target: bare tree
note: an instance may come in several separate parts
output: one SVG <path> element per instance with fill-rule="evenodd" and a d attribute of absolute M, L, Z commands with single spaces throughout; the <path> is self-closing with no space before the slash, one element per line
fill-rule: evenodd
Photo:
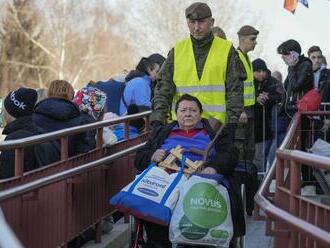
<path fill-rule="evenodd" d="M 9 88 L 3 82 L 11 82 L 10 86 L 17 87 L 18 82 L 23 81 L 25 85 L 29 85 L 33 87 L 47 87 L 48 82 L 53 78 L 65 79 L 71 82 L 76 88 L 92 79 L 97 80 L 109 78 L 113 74 L 123 70 L 130 64 L 132 51 L 126 41 L 114 34 L 112 30 L 117 21 L 105 6 L 105 1 L 99 0 L 97 4 L 84 1 L 78 4 L 73 0 L 48 1 L 44 0 L 35 1 L 31 0 L 14 0 L 12 4 L 7 1 L 7 17 L 3 22 L 0 34 L 1 44 L 0 49 L 1 61 L 0 65 L 1 75 L 0 81 L 4 87 L 2 92 L 7 92 Z M 42 33 L 41 30 L 48 30 Z"/>
<path fill-rule="evenodd" d="M 117 70 L 122 70 L 123 68 L 117 68 L 125 65 L 129 58 L 130 48 L 126 45 L 124 41 L 112 34 L 109 22 L 114 23 L 116 21 L 107 10 L 103 1 L 99 0 L 97 4 L 92 4 L 86 1 L 76 4 L 74 0 L 62 0 L 54 2 L 44 1 L 40 6 L 44 9 L 48 9 L 44 13 L 44 19 L 48 32 L 43 38 L 44 42 L 51 53 L 49 56 L 52 57 L 52 66 L 57 73 L 55 77 L 60 78 L 64 78 L 70 81 L 74 87 L 84 84 L 93 78 L 95 80 L 107 78 Z"/>
<path fill-rule="evenodd" d="M 70 81 L 76 88 L 81 86 L 90 80 L 107 79 L 113 74 L 124 69 L 131 69 L 141 57 L 156 52 L 165 55 L 178 39 L 189 35 L 184 14 L 185 9 L 193 0 L 186 0 L 179 1 L 171 0 L 166 1 L 150 0 L 120 0 L 108 1 L 104 0 L 92 1 L 80 1 L 78 5 L 76 0 L 61 0 L 57 1 L 39 0 L 14 0 L 13 3 L 29 2 L 29 11 L 22 12 L 17 5 L 9 3 L 7 17 L 0 34 L 9 46 L 0 45 L 1 61 L 0 65 L 2 86 L 5 82 L 18 82 L 22 80 L 26 83 L 33 83 L 38 86 L 46 85 L 52 79 L 58 78 Z M 211 7 L 216 24 L 224 29 L 228 37 L 236 45 L 238 25 L 251 24 L 258 28 L 263 25 L 264 19 L 259 16 L 252 16 L 249 4 L 242 1 L 229 1 L 221 0 L 215 1 L 205 0 Z M 37 51 L 30 54 L 27 60 L 16 56 L 14 60 L 10 56 L 17 48 L 18 40 L 24 40 Z M 20 17 L 23 13 L 33 21 L 30 26 L 25 24 L 25 19 Z M 11 41 L 4 33 L 9 31 L 16 34 L 17 40 L 14 36 Z M 255 54 L 262 54 L 262 46 L 257 46 Z M 262 43 L 264 33 L 257 42 Z M 247 10 L 243 16 L 242 9 Z"/>
<path fill-rule="evenodd" d="M 7 14 L 3 21 L 1 30 L 0 31 L 0 41 L 1 47 L 0 52 L 0 62 L 1 76 L 0 80 L 1 86 L 1 91 L 5 92 L 16 87 L 21 84 L 33 85 L 34 87 L 43 86 L 42 79 L 43 75 L 47 73 L 48 67 L 48 62 L 45 52 L 37 45 L 42 34 L 39 24 L 38 16 L 35 13 L 35 9 L 31 0 L 15 0 L 11 3 L 7 2 L 5 6 L 7 10 Z"/>
<path fill-rule="evenodd" d="M 164 1 L 152 0 L 147 1 L 141 0 L 129 1 L 131 0 L 118 0 L 112 2 L 111 6 L 120 22 L 116 25 L 115 30 L 117 34 L 125 39 L 135 48 L 134 59 L 137 61 L 141 56 L 145 56 L 151 53 L 156 52 L 166 55 L 170 48 L 172 48 L 178 40 L 189 35 L 189 31 L 186 25 L 185 13 L 185 9 L 194 1 L 190 0 L 183 0 L 179 1 L 173 0 Z M 241 25 L 249 24 L 258 27 L 263 25 L 264 19 L 260 16 L 255 16 L 253 11 L 246 11 L 242 15 L 242 9 L 247 10 L 251 7 L 248 2 L 240 1 L 232 1 L 220 0 L 216 1 L 208 0 L 204 0 L 211 8 L 215 20 L 215 24 L 223 28 L 226 33 L 228 38 L 237 46 L 237 32 Z"/>

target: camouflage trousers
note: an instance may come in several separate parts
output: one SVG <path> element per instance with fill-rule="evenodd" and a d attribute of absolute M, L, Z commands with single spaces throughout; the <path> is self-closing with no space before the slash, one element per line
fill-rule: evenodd
<path fill-rule="evenodd" d="M 254 158 L 255 150 L 254 128 L 254 119 L 250 118 L 249 119 L 247 124 L 239 123 L 237 126 L 235 133 L 235 145 L 239 150 L 240 154 L 239 155 L 239 160 L 242 161 L 248 161 L 252 162 Z"/>

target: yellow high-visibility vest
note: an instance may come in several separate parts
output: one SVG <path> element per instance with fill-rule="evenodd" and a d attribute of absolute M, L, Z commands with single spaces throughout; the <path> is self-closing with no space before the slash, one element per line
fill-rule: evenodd
<path fill-rule="evenodd" d="M 247 60 L 247 59 L 242 52 L 238 49 L 239 57 L 243 64 L 247 75 L 246 81 L 245 79 L 244 84 L 244 106 L 251 106 L 255 104 L 255 91 L 254 82 L 253 67 L 251 62 Z"/>
<path fill-rule="evenodd" d="M 225 83 L 227 67 L 227 62 L 229 53 L 232 43 L 216 36 L 213 41 L 206 60 L 201 78 L 200 80 L 198 76 L 191 38 L 185 39 L 177 43 L 174 49 L 174 67 L 173 80 L 176 86 L 176 94 L 173 100 L 174 104 L 180 96 L 185 93 L 197 97 L 202 104 L 203 108 L 203 117 L 207 118 L 211 116 L 219 120 L 224 124 L 226 121 L 226 110 Z M 175 116 L 174 110 L 171 117 Z"/>

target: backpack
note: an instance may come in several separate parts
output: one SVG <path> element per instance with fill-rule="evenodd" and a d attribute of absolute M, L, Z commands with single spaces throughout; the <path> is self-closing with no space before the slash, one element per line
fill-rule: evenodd
<path fill-rule="evenodd" d="M 115 114 L 119 115 L 120 113 L 120 103 L 126 84 L 125 82 L 120 82 L 113 79 L 111 79 L 107 81 L 99 81 L 92 85 L 94 87 L 104 92 L 107 96 L 106 104 L 107 108 L 107 112 L 117 113 Z"/>

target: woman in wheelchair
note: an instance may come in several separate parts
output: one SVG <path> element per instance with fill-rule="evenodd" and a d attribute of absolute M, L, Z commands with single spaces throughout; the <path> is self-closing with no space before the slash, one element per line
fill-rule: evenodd
<path fill-rule="evenodd" d="M 178 100 L 176 104 L 175 109 L 177 120 L 167 125 L 154 127 L 150 139 L 142 150 L 136 154 L 135 166 L 139 172 L 147 168 L 151 162 L 161 162 L 166 156 L 170 150 L 180 144 L 184 150 L 184 155 L 192 161 L 203 160 L 203 156 L 190 151 L 191 148 L 205 150 L 216 134 L 207 120 L 201 117 L 203 111 L 201 103 L 197 98 L 187 94 L 183 94 Z M 228 133 L 224 128 L 217 138 L 215 144 L 202 168 L 201 173 L 208 174 L 214 174 L 218 173 L 226 176 L 230 184 L 229 194 L 231 203 L 231 210 L 234 229 L 234 237 L 244 236 L 245 232 L 245 226 L 244 215 L 240 191 L 239 181 L 234 174 L 234 170 L 238 160 L 238 151 L 234 145 Z M 169 234 L 168 226 L 162 226 L 152 223 L 144 221 L 143 223 L 147 236 L 147 243 L 146 247 L 172 247 L 169 238 Z"/>

